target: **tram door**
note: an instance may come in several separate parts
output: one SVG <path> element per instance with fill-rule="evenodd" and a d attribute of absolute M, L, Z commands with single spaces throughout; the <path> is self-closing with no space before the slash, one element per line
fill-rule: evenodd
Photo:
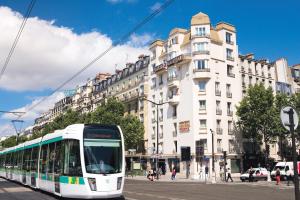
<path fill-rule="evenodd" d="M 56 142 L 55 149 L 55 154 L 53 155 L 54 159 L 54 183 L 55 193 L 60 193 L 60 178 L 62 171 L 62 157 L 63 159 L 62 152 L 62 141 L 58 141 L 60 142 Z"/>

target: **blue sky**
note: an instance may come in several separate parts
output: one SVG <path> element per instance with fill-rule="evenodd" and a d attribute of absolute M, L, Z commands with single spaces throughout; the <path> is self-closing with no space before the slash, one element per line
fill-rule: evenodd
<path fill-rule="evenodd" d="M 239 52 L 243 54 L 251 52 L 254 53 L 256 58 L 266 58 L 273 60 L 283 57 L 288 60 L 289 65 L 300 63 L 300 43 L 299 39 L 300 25 L 299 15 L 300 1 L 296 0 L 289 0 L 283 1 L 277 0 L 269 1 L 253 0 L 249 2 L 234 0 L 192 0 L 188 1 L 180 0 L 176 0 L 169 7 L 140 29 L 136 34 L 137 38 L 143 39 L 144 36 L 146 43 L 138 44 L 138 48 L 134 54 L 135 55 L 143 49 L 148 42 L 155 38 L 166 39 L 171 29 L 175 27 L 188 28 L 191 17 L 199 12 L 203 12 L 208 14 L 213 25 L 223 21 L 233 24 L 237 30 L 237 37 L 239 48 Z M 69 30 L 75 36 L 96 32 L 98 36 L 88 36 L 97 38 L 104 37 L 107 45 L 110 41 L 115 41 L 127 32 L 142 19 L 149 15 L 154 7 L 163 3 L 165 1 L 137 0 L 91 0 L 87 1 L 79 0 L 72 1 L 68 0 L 55 0 L 51 1 L 41 0 L 37 1 L 30 16 L 37 17 L 39 20 L 54 21 L 51 26 Z M 37 98 L 48 95 L 55 87 L 55 83 L 44 83 L 43 87 L 13 87 L 3 86 L 0 79 L 0 110 L 11 110 L 18 109 L 30 104 Z M 17 1 L 9 0 L 0 0 L 0 6 L 8 7 L 14 12 L 25 13 L 30 0 Z M 14 53 L 22 52 L 22 40 L 26 41 L 26 29 L 32 29 L 28 23 L 20 40 L 20 48 L 18 45 Z M 9 49 L 3 47 L 4 50 L 0 54 L 0 64 L 1 68 L 8 53 Z M 0 115 L 0 133 L 1 127 L 9 123 L 9 119 Z M 11 46 L 16 32 L 12 31 L 9 38 L 5 39 Z M 22 59 L 21 55 L 14 55 L 8 69 L 14 67 L 14 59 Z M 102 67 L 102 62 L 95 65 L 101 71 L 108 68 Z M 32 119 L 29 117 L 26 125 L 32 124 Z M 85 41 L 85 43 L 92 44 L 88 39 L 79 39 Z M 19 29 L 19 23 L 11 25 Z M 71 73 L 66 73 L 64 77 L 71 75 Z M 83 76 L 78 82 L 83 81 Z M 0 18 L 0 22 L 6 19 Z M 38 72 L 34 76 L 39 77 Z M 126 62 L 121 60 L 119 63 Z M 106 63 L 107 67 L 111 65 Z M 90 60 L 86 58 L 84 61 Z M 38 57 L 32 60 L 37 60 Z M 52 75 L 56 78 L 55 74 Z"/>

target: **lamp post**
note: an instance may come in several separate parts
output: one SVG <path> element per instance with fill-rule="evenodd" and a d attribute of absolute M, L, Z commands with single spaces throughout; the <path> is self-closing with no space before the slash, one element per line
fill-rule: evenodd
<path fill-rule="evenodd" d="M 214 176 L 215 179 L 215 163 L 214 148 L 214 133 L 212 129 L 210 129 L 212 137 L 212 176 Z M 212 181 L 214 181 L 213 178 L 214 177 L 212 177 Z"/>
<path fill-rule="evenodd" d="M 157 180 L 159 179 L 158 168 L 158 158 L 159 150 L 158 152 L 159 132 L 159 127 L 158 129 L 159 123 L 159 116 L 158 111 L 159 113 L 158 106 L 165 104 L 170 102 L 167 102 L 157 103 L 148 99 L 144 97 L 142 98 L 140 98 L 147 101 L 155 105 L 156 107 L 156 129 L 157 133 L 156 136 L 157 136 L 156 140 L 157 138 L 156 143 L 156 172 Z"/>

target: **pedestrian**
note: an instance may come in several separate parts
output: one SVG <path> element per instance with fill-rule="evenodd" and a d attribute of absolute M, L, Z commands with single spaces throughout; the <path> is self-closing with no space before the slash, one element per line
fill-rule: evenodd
<path fill-rule="evenodd" d="M 276 170 L 276 185 L 279 185 L 280 181 L 280 170 L 278 167 Z"/>
<path fill-rule="evenodd" d="M 291 185 L 290 184 L 290 181 L 294 181 L 292 179 L 292 171 L 291 170 L 287 170 L 286 174 L 287 176 L 287 186 Z"/>
<path fill-rule="evenodd" d="M 174 167 L 171 174 L 171 180 L 175 180 L 176 176 L 176 171 L 175 167 Z"/>
<path fill-rule="evenodd" d="M 233 182 L 233 180 L 231 176 L 231 171 L 229 167 L 227 170 L 227 177 L 226 181 L 227 183 L 230 178 L 231 182 Z"/>
<path fill-rule="evenodd" d="M 254 171 L 252 167 L 252 165 L 249 170 L 249 182 L 253 182 L 253 175 Z"/>

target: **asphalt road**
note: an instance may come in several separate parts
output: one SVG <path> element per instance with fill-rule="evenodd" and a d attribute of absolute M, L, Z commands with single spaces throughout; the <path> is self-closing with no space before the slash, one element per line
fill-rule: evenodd
<path fill-rule="evenodd" d="M 132 180 L 126 180 L 124 194 L 126 200 L 151 200 L 155 199 L 162 200 L 197 200 L 201 199 L 206 200 L 277 200 L 294 200 L 294 191 L 292 186 L 288 187 L 282 186 L 277 187 L 272 183 L 240 183 L 218 184 L 208 184 L 193 182 L 156 182 Z M 28 188 L 16 183 L 0 179 L 0 200 L 58 200 L 55 196 Z"/>

